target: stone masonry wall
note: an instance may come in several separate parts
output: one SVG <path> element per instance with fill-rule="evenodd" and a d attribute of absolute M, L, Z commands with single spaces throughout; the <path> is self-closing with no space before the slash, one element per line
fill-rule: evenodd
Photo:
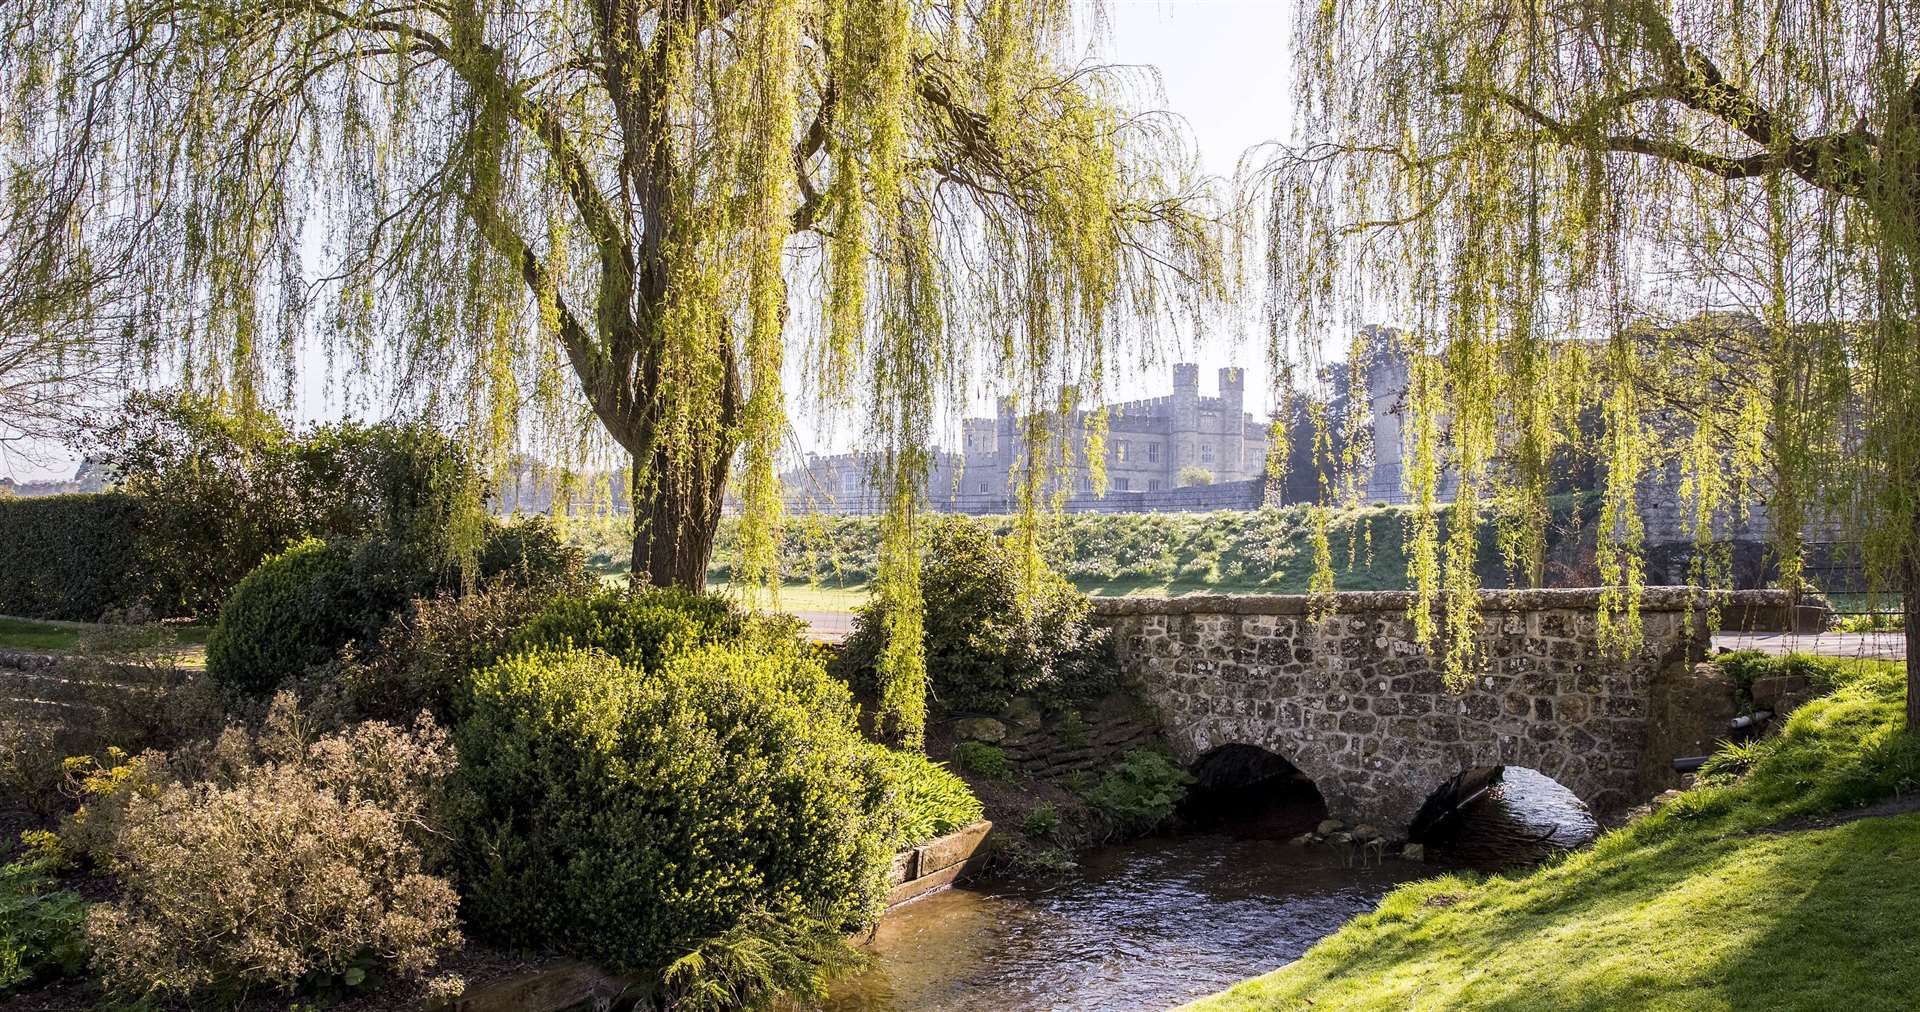
<path fill-rule="evenodd" d="M 1443 661 L 1416 642 L 1408 614 L 1414 595 L 1394 591 L 1334 594 L 1329 617 L 1316 618 L 1305 595 L 1097 600 L 1096 619 L 1113 628 L 1122 664 L 1158 712 L 1171 744 L 1188 763 L 1225 744 L 1253 744 L 1282 756 L 1314 780 L 1335 817 L 1402 835 L 1429 794 L 1463 769 L 1500 765 L 1527 766 L 1554 778 L 1602 814 L 1622 809 L 1669 785 L 1671 756 L 1651 753 L 1725 735 L 1726 707 L 1701 704 L 1693 665 L 1706 654 L 1709 639 L 1699 613 L 1687 614 L 1698 590 L 1653 587 L 1642 598 L 1643 639 L 1628 657 L 1602 655 L 1596 637 L 1597 590 L 1489 591 L 1483 595 L 1478 673 L 1467 691 L 1453 694 L 1442 683 Z M 1744 592 L 1735 603 L 1751 607 L 1776 602 L 1769 592 Z"/>

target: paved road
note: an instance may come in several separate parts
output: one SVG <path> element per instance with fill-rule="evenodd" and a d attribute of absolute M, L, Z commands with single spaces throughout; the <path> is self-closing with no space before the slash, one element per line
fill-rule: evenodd
<path fill-rule="evenodd" d="M 1825 656 L 1895 660 L 1905 660 L 1905 634 L 1898 632 L 1797 634 L 1795 633 L 1717 633 L 1712 637 L 1713 646 L 1730 650 L 1755 649 L 1776 655 L 1794 652 L 1812 653 Z"/>
<path fill-rule="evenodd" d="M 797 610 L 791 612 L 808 626 L 810 638 L 831 643 L 843 642 L 853 632 L 854 614 L 849 612 Z"/>

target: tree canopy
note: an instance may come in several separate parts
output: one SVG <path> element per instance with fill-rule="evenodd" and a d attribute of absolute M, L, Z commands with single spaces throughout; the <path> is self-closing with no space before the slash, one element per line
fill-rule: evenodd
<path fill-rule="evenodd" d="M 105 295 L 123 280 L 124 266 L 94 259 L 76 230 L 85 178 L 83 168 L 59 157 L 75 141 L 71 132 L 38 133 L 39 125 L 17 105 L 0 108 L 0 140 L 8 149 L 4 202 L 0 202 L 0 455 L 30 444 L 66 438 L 86 410 L 124 374 L 119 350 L 128 334 L 105 308 Z M 0 51 L 0 77 L 16 74 L 15 53 Z"/>
<path fill-rule="evenodd" d="M 747 524 L 742 571 L 770 580 L 779 507 L 773 465 L 788 423 L 782 371 L 795 353 L 806 356 L 807 397 L 863 415 L 895 500 L 883 590 L 914 602 L 894 611 L 903 734 L 917 736 L 916 510 L 933 412 L 983 362 L 1035 409 L 1097 397 L 1101 375 L 1135 321 L 1163 320 L 1221 294 L 1223 273 L 1203 189 L 1181 171 L 1179 138 L 1163 118 L 1134 110 L 1137 79 L 1067 59 L 1075 10 L 1064 0 L 6 0 L 5 93 L 23 134 L 47 127 L 77 139 L 55 162 L 85 165 L 83 232 L 103 235 L 128 218 L 150 223 L 126 249 L 145 282 L 126 305 L 163 363 L 244 410 L 292 395 L 303 337 L 316 331 L 346 374 L 382 375 L 372 394 L 466 423 L 492 447 L 527 443 L 564 456 L 609 439 L 633 459 L 636 577 L 697 588 L 703 582 L 723 495 L 736 465 Z"/>
<path fill-rule="evenodd" d="M 1411 568 L 1424 605 L 1445 596 L 1452 674 L 1470 671 L 1475 523 L 1451 523 L 1444 544 L 1431 517 L 1442 469 L 1458 472 L 1460 516 L 1495 516 L 1520 571 L 1538 570 L 1549 459 L 1578 434 L 1581 410 L 1600 411 L 1606 484 L 1598 561 L 1615 595 L 1601 615 L 1603 633 L 1630 638 L 1640 580 L 1638 499 L 1650 472 L 1674 463 L 1706 544 L 1724 536 L 1726 518 L 1761 501 L 1769 509 L 1784 580 L 1797 585 L 1809 518 L 1843 518 L 1863 534 L 1870 573 L 1879 586 L 1904 585 L 1911 616 L 1920 587 L 1920 328 L 1920 5 L 1898 0 L 1386 0 L 1377 4 L 1314 0 L 1297 4 L 1298 137 L 1261 162 L 1277 372 L 1319 360 L 1332 333 L 1362 335 L 1353 313 L 1402 319 L 1411 375 L 1407 448 L 1410 488 L 1429 516 L 1417 525 Z M 1670 327 L 1707 309 L 1737 310 L 1755 325 Z"/>

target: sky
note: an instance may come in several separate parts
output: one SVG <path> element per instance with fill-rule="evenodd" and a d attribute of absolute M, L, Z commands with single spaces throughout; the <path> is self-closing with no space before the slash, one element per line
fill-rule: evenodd
<path fill-rule="evenodd" d="M 1229 179 L 1248 148 L 1287 137 L 1293 106 L 1290 94 L 1291 0 L 1105 0 L 1105 25 L 1086 27 L 1083 54 L 1095 62 L 1156 68 L 1161 94 L 1138 99 L 1183 118 L 1202 173 Z M 1259 335 L 1234 332 L 1232 322 L 1222 320 L 1203 335 L 1170 334 L 1179 347 L 1162 349 L 1160 364 L 1146 366 L 1122 361 L 1123 372 L 1106 378 L 1112 400 L 1129 400 L 1171 393 L 1171 361 L 1199 362 L 1202 395 L 1212 395 L 1219 367 L 1238 366 L 1246 369 L 1247 410 L 1262 418 L 1268 409 L 1268 371 Z M 806 449 L 827 452 L 858 448 L 859 430 L 796 405 L 792 414 L 797 439 Z M 935 443 L 956 444 L 957 418 L 949 418 L 936 430 Z M 978 392 L 965 415 L 991 414 L 993 397 Z"/>
<path fill-rule="evenodd" d="M 1105 0 L 1105 26 L 1089 26 L 1083 41 L 1085 55 L 1095 61 L 1157 68 L 1161 96 L 1141 96 L 1184 118 L 1203 173 L 1229 178 L 1247 148 L 1286 136 L 1292 105 L 1287 83 L 1291 0 Z M 1204 336 L 1174 335 L 1180 347 L 1166 349 L 1162 359 L 1200 362 L 1203 392 L 1210 393 L 1218 367 L 1233 365 L 1248 369 L 1249 410 L 1263 412 L 1267 373 L 1258 341 L 1217 326 Z M 34 459 L 0 457 L 0 474 L 27 481 L 70 476 L 78 459 L 57 447 L 37 447 Z M 1118 400 L 1159 395 L 1170 390 L 1170 370 L 1163 364 L 1153 368 L 1131 367 L 1109 378 L 1110 391 Z M 795 410 L 796 436 L 808 449 L 843 450 L 856 434 L 801 410 Z M 317 360 L 307 373 L 298 409 L 303 421 L 338 414 L 319 382 L 323 368 Z M 989 398 L 970 407 L 984 410 Z"/>

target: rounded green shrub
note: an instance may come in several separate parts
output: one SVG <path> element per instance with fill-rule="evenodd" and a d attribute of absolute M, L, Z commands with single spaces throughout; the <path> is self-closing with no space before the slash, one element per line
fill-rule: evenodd
<path fill-rule="evenodd" d="M 582 596 L 565 596 L 554 599 L 516 637 L 509 652 L 524 652 L 536 650 L 598 649 L 629 665 L 651 671 L 672 654 L 699 646 L 735 640 L 748 628 L 745 616 L 719 596 L 664 589 L 631 593 L 608 591 Z"/>
<path fill-rule="evenodd" d="M 991 779 L 1008 779 L 1012 773 L 1012 768 L 1004 750 L 997 746 L 981 742 L 967 741 L 959 744 L 954 751 L 955 761 L 963 768 Z"/>
<path fill-rule="evenodd" d="M 1066 703 L 1099 695 L 1114 684 L 1117 669 L 1108 655 L 1106 633 L 1088 624 L 1089 602 L 1051 570 L 1043 573 L 1027 607 L 1022 604 L 1020 562 L 1006 544 L 981 522 L 965 517 L 944 517 L 934 522 L 921 567 L 921 587 L 924 604 L 924 646 L 932 700 L 944 713 L 999 712 L 1017 695 L 1034 694 L 1049 703 Z M 877 663 L 885 644 L 888 603 L 880 595 L 858 616 L 855 631 L 844 647 L 835 670 L 859 690 L 875 689 Z"/>
<path fill-rule="evenodd" d="M 223 607 L 207 642 L 207 675 L 218 685 L 245 695 L 264 696 L 287 677 L 299 675 L 310 666 L 328 661 L 349 640 L 372 637 L 389 608 L 405 596 L 369 580 L 354 551 L 310 538 L 261 563 L 236 586 Z"/>
<path fill-rule="evenodd" d="M 591 585 L 591 577 L 586 573 L 586 552 L 564 539 L 551 520 L 536 514 L 510 523 L 492 525 L 478 556 L 478 575 L 483 582 L 524 587 L 542 587 L 583 592 Z"/>
<path fill-rule="evenodd" d="M 736 927 L 754 911 L 810 917 L 847 928 L 878 915 L 898 824 L 887 780 L 873 749 L 860 735 L 850 694 L 807 651 L 732 644 L 708 646 L 671 656 L 655 670 L 641 670 L 596 650 L 518 654 L 474 674 L 457 743 L 470 800 L 459 847 L 464 915 L 477 933 L 504 944 L 562 950 L 620 972 L 658 973 L 679 957 Z"/>

